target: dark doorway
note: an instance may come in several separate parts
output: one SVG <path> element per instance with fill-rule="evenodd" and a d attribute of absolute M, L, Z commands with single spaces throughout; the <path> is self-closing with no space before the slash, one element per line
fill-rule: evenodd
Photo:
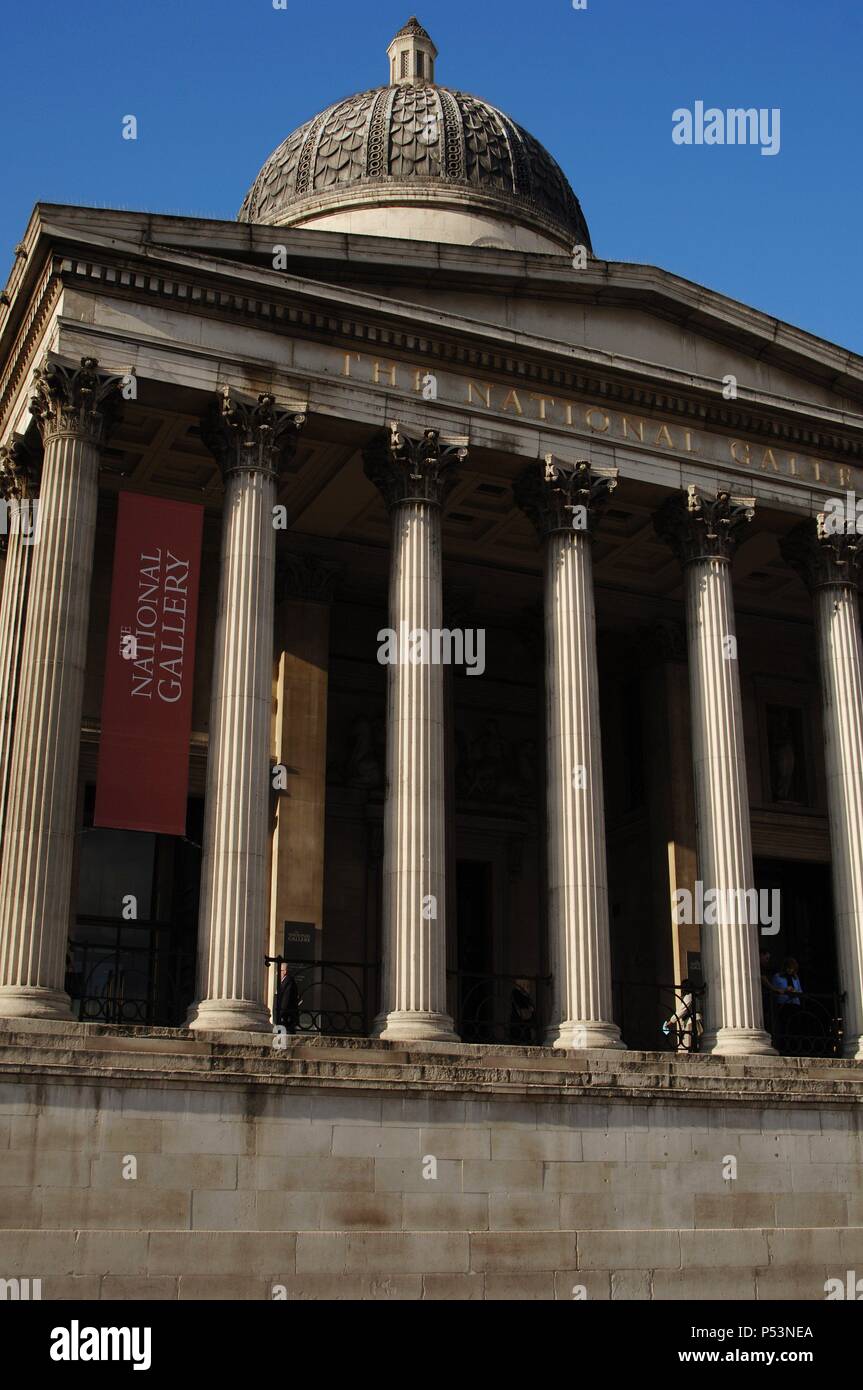
<path fill-rule="evenodd" d="M 88 786 L 80 847 L 77 912 L 68 945 L 66 985 L 77 1017 L 83 1021 L 154 1026 L 183 1026 L 194 992 L 203 808 L 203 799 L 190 798 L 187 811 L 187 835 L 183 837 L 96 828 L 92 824 L 94 789 Z"/>
<path fill-rule="evenodd" d="M 837 1020 L 841 1015 L 830 870 L 830 865 L 796 863 L 779 860 L 757 859 L 754 864 L 757 889 L 778 892 L 779 931 L 773 935 L 760 934 L 760 949 L 769 953 L 768 978 L 781 971 L 786 957 L 794 957 L 798 963 L 800 984 L 804 992 L 802 1005 L 789 1014 L 789 1005 L 777 1005 L 777 995 L 764 991 L 765 1023 L 780 1051 L 802 1055 L 835 1055 L 839 1044 Z"/>
<path fill-rule="evenodd" d="M 493 867 L 491 863 L 480 861 L 458 861 L 456 868 L 456 884 L 458 999 L 458 1032 L 465 1042 L 491 1042 L 494 1036 L 493 925 Z"/>

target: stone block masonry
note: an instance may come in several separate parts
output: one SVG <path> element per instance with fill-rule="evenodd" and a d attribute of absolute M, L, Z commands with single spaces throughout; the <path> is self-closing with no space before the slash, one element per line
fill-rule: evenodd
<path fill-rule="evenodd" d="M 699 1057 L 647 1054 L 310 1039 L 277 1050 L 244 1033 L 203 1040 L 186 1031 L 121 1030 L 44 1020 L 0 1022 L 0 1278 L 42 1279 L 42 1299 L 452 1299 L 823 1299 L 825 1280 L 863 1271 L 863 1064 L 851 1061 Z"/>

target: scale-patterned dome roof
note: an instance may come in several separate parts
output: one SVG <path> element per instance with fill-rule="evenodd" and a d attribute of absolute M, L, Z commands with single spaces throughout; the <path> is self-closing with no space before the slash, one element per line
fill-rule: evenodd
<path fill-rule="evenodd" d="M 290 135 L 266 161 L 240 209 L 239 221 L 285 226 L 327 211 L 372 203 L 401 205 L 428 202 L 468 205 L 527 225 L 566 242 L 590 246 L 589 232 L 578 201 L 559 165 L 535 138 L 496 108 L 481 99 L 416 76 L 416 71 L 433 74 L 436 51 L 422 26 L 412 19 L 392 42 L 396 57 L 413 44 L 407 60 L 411 74 L 333 105 Z"/>

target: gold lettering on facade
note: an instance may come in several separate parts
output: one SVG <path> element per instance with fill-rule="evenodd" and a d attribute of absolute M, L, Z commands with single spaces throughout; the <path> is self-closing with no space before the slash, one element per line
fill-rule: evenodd
<path fill-rule="evenodd" d="M 530 393 L 530 399 L 539 402 L 539 418 L 542 422 L 547 420 L 546 404 L 555 405 L 555 399 L 551 397 L 534 393 Z"/>
<path fill-rule="evenodd" d="M 446 380 L 451 400 L 466 392 L 467 404 L 500 414 L 510 413 L 556 427 L 600 435 L 612 433 L 615 437 L 650 448 L 685 452 L 720 465 L 724 457 L 742 469 L 768 471 L 775 476 L 808 483 L 815 482 L 850 490 L 861 477 L 860 469 L 803 457 L 755 443 L 682 429 L 678 437 L 669 425 L 650 418 L 624 414 L 599 406 L 569 401 L 539 392 L 527 392 L 527 404 L 523 406 L 518 389 L 449 373 L 441 384 L 443 396 L 447 394 Z M 369 355 L 336 350 L 342 376 L 356 381 L 358 372 L 363 380 L 388 389 L 422 392 L 429 372 L 434 376 L 437 369 L 373 358 Z M 857 485 L 863 488 L 863 479 Z"/>
<path fill-rule="evenodd" d="M 585 421 L 587 425 L 593 432 L 602 433 L 609 432 L 611 423 L 609 416 L 599 408 L 591 407 L 585 411 Z M 594 415 L 599 415 L 604 422 L 602 425 L 596 425 L 591 421 Z"/>
<path fill-rule="evenodd" d="M 480 395 L 480 404 L 484 403 L 486 409 L 491 409 L 491 400 L 492 384 L 480 383 L 471 380 L 467 382 L 468 390 L 468 404 L 474 404 L 474 391 Z M 481 398 L 484 392 L 484 402 Z"/>
<path fill-rule="evenodd" d="M 389 374 L 389 385 L 395 389 L 398 384 L 397 375 L 398 365 L 391 362 L 379 360 L 375 360 L 373 368 L 373 382 L 377 385 L 381 384 L 381 375 L 382 371 Z"/>

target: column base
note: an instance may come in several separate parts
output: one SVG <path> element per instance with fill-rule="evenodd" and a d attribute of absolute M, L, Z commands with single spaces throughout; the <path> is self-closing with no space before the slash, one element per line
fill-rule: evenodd
<path fill-rule="evenodd" d="M 453 1021 L 448 1015 L 423 1011 L 403 1010 L 380 1015 L 375 1019 L 371 1036 L 382 1040 L 405 1041 L 429 1041 L 458 1042 L 459 1038 L 454 1030 Z"/>
<path fill-rule="evenodd" d="M 65 991 L 33 986 L 2 986 L 0 990 L 0 1017 L 9 1018 L 41 1018 L 77 1022 L 71 1008 L 71 1001 Z"/>
<path fill-rule="evenodd" d="M 843 1056 L 848 1059 L 860 1061 L 863 1061 L 863 1034 L 859 1035 L 850 1035 L 845 1038 L 843 1044 Z"/>
<path fill-rule="evenodd" d="M 713 1033 L 705 1033 L 702 1039 L 701 1053 L 719 1056 L 775 1056 L 779 1054 L 773 1046 L 770 1036 L 762 1030 L 729 1028 L 722 1028 Z"/>
<path fill-rule="evenodd" d="M 544 1044 L 557 1050 L 575 1050 L 606 1049 L 627 1050 L 617 1025 L 598 1021 L 578 1022 L 569 1020 L 561 1024 L 549 1027 Z"/>
<path fill-rule="evenodd" d="M 272 1027 L 268 1012 L 262 1004 L 256 1001 L 232 1000 L 205 1000 L 191 1006 L 187 1018 L 187 1027 L 194 1031 L 221 1032 L 263 1032 L 272 1034 Z"/>

